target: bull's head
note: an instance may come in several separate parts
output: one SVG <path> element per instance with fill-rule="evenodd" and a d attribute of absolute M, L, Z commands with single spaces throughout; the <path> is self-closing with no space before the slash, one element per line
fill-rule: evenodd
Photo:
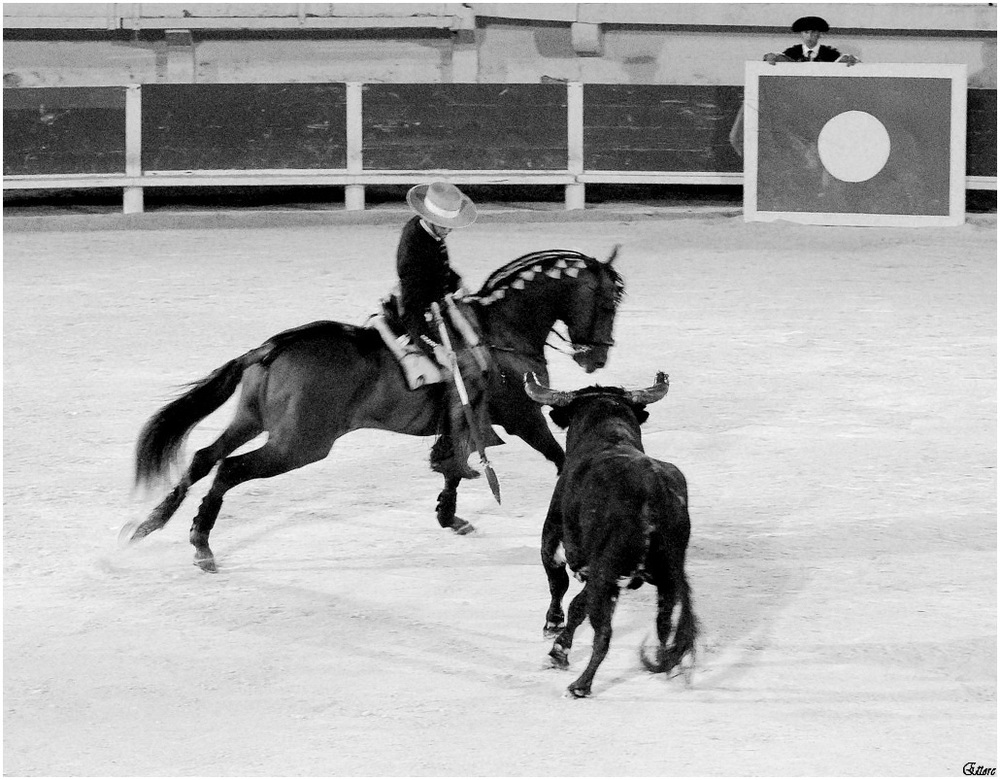
<path fill-rule="evenodd" d="M 553 406 L 549 416 L 555 424 L 562 428 L 567 428 L 580 409 L 579 404 L 604 399 L 617 406 L 624 405 L 629 408 L 639 426 L 649 418 L 645 406 L 660 400 L 667 394 L 669 387 L 668 377 L 664 372 L 658 372 L 652 386 L 638 390 L 628 390 L 618 387 L 594 386 L 574 391 L 557 391 L 540 384 L 534 373 L 525 375 L 525 390 L 528 396 L 538 404 Z"/>
<path fill-rule="evenodd" d="M 619 395 L 632 405 L 647 405 L 660 400 L 667 394 L 669 387 L 669 377 L 661 371 L 656 374 L 654 385 L 638 390 L 626 390 L 622 388 L 605 388 L 596 386 L 574 391 L 560 391 L 549 388 L 541 384 L 534 373 L 525 374 L 524 380 L 526 394 L 537 403 L 556 407 L 567 406 L 579 397 L 598 394 L 604 392 Z"/>

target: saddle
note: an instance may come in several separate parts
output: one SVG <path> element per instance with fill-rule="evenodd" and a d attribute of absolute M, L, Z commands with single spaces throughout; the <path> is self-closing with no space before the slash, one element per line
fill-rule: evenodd
<path fill-rule="evenodd" d="M 367 324 L 379 333 L 384 343 L 397 360 L 412 391 L 428 385 L 442 383 L 451 379 L 449 357 L 442 346 L 438 345 L 434 350 L 436 361 L 429 358 L 425 352 L 413 343 L 402 321 L 398 298 L 394 293 L 381 300 L 381 311 L 371 316 Z M 471 348 L 481 370 L 485 372 L 488 366 L 487 350 L 481 343 L 477 329 L 460 306 L 449 299 L 444 313 L 449 323 L 460 336 L 465 345 Z"/>

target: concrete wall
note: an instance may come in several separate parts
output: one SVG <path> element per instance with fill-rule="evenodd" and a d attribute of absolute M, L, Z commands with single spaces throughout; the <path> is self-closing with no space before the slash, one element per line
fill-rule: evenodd
<path fill-rule="evenodd" d="M 867 62 L 963 63 L 968 66 L 970 88 L 996 88 L 996 7 L 984 4 L 601 4 L 202 4 L 8 4 L 4 4 L 4 83 L 8 86 L 99 86 L 144 83 L 199 82 L 536 82 L 549 80 L 643 84 L 743 84 L 744 63 L 797 42 L 787 27 L 799 14 L 822 14 L 835 28 L 824 41 Z"/>

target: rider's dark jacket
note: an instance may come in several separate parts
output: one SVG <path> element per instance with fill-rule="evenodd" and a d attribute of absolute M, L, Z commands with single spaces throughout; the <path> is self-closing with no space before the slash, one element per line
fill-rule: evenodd
<path fill-rule="evenodd" d="M 433 235 L 422 225 L 420 216 L 414 216 L 403 228 L 397 251 L 397 271 L 400 283 L 400 300 L 401 316 L 411 338 L 417 343 L 421 334 L 437 340 L 436 332 L 426 324 L 425 315 L 434 301 L 441 302 L 447 294 L 455 292 L 461 284 L 461 278 L 450 265 L 445 241 Z"/>

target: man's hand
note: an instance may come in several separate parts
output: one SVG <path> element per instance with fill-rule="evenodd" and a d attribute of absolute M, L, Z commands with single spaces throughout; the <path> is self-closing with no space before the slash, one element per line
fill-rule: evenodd
<path fill-rule="evenodd" d="M 861 61 L 853 55 L 849 54 L 845 54 L 840 57 L 838 61 L 844 63 L 849 67 L 859 63 Z"/>

